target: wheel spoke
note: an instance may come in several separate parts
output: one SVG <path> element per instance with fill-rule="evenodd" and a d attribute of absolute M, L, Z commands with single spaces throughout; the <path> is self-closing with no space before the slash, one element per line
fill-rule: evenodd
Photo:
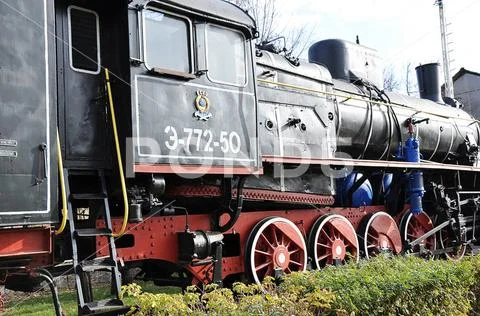
<path fill-rule="evenodd" d="M 255 252 L 263 255 L 271 257 L 273 254 L 272 254 L 268 252 L 263 251 L 258 249 L 255 249 Z"/>
<path fill-rule="evenodd" d="M 331 256 L 331 254 L 329 253 L 324 255 L 323 255 L 318 258 L 317 257 L 317 261 L 320 261 L 325 259 Z"/>
<path fill-rule="evenodd" d="M 291 251 L 289 251 L 290 256 L 291 255 L 299 252 L 301 250 L 297 248 Z"/>
<path fill-rule="evenodd" d="M 260 235 L 260 236 L 267 244 L 268 246 L 274 250 L 275 250 L 275 248 L 268 239 L 262 232 Z"/>
<path fill-rule="evenodd" d="M 366 235 L 375 241 L 379 240 L 378 239 L 378 236 L 375 236 L 370 233 L 369 233 Z"/>
<path fill-rule="evenodd" d="M 284 247 L 288 249 L 290 246 L 292 242 L 293 241 L 288 241 L 288 243 L 283 245 L 285 246 Z"/>
<path fill-rule="evenodd" d="M 267 267 L 273 263 L 272 261 L 268 261 L 260 265 L 255 267 L 256 271 L 262 270 L 263 269 Z"/>
<path fill-rule="evenodd" d="M 271 225 L 271 231 L 273 238 L 274 243 L 276 243 L 273 245 L 278 246 L 280 244 L 278 238 L 277 234 L 277 230 L 275 226 L 273 225 Z"/>
<path fill-rule="evenodd" d="M 417 228 L 415 227 L 413 222 L 411 220 L 408 224 L 408 227 L 412 228 L 414 230 Z"/>
<path fill-rule="evenodd" d="M 290 260 L 290 263 L 301 267 L 304 266 L 302 264 L 293 260 Z"/>
<path fill-rule="evenodd" d="M 325 248 L 331 248 L 331 245 L 324 244 L 320 243 L 317 242 L 317 246 L 318 245 Z"/>
<path fill-rule="evenodd" d="M 322 229 L 321 232 L 322 234 L 323 232 L 324 236 L 326 236 L 330 242 L 333 242 L 332 238 L 328 235 L 326 231 Z"/>
<path fill-rule="evenodd" d="M 336 231 L 334 227 L 332 227 L 334 226 L 329 224 L 328 227 L 329 233 L 330 231 L 330 236 L 333 237 L 334 240 L 338 239 L 337 235 L 335 233 Z"/>

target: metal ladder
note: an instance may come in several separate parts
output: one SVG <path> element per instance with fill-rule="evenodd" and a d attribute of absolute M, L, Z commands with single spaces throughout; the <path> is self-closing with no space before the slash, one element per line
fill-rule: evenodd
<path fill-rule="evenodd" d="M 77 290 L 78 310 L 78 315 L 120 315 L 124 314 L 130 310 L 129 306 L 125 306 L 120 298 L 121 284 L 121 276 L 118 266 L 115 242 L 113 235 L 110 211 L 104 170 L 84 171 L 71 170 L 64 168 L 65 187 L 67 198 L 69 225 L 71 238 L 73 266 Z M 76 228 L 77 219 L 72 207 L 72 201 L 104 201 L 100 209 L 103 210 L 103 216 L 105 223 L 105 228 L 98 228 L 94 227 L 84 228 Z M 113 298 L 102 300 L 94 301 L 93 293 L 90 280 L 90 273 L 102 270 L 112 272 L 112 294 Z M 78 250 L 78 241 L 82 239 L 93 238 L 99 237 L 108 238 L 109 256 L 98 258 L 93 254 L 84 260 L 80 260 Z M 97 176 L 100 183 L 100 192 L 92 193 L 72 193 L 70 190 L 69 175 L 86 175 L 84 174 Z"/>

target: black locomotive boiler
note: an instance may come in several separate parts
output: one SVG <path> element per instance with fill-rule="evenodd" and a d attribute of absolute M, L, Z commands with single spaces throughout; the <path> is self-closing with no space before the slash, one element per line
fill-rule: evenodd
<path fill-rule="evenodd" d="M 41 278 L 48 281 L 55 295 L 54 275 L 74 273 L 80 314 L 122 314 L 128 309 L 119 298 L 120 285 L 139 277 L 158 285 L 229 284 L 236 280 L 261 282 L 263 278 L 375 256 L 383 252 L 395 254 L 410 252 L 420 256 L 444 256 L 459 260 L 467 250 L 475 250 L 480 189 L 477 181 L 479 129 L 478 122 L 459 107 L 458 101 L 441 98 L 437 63 L 418 67 L 421 99 L 383 91 L 377 52 L 364 46 L 340 40 L 319 41 L 309 49 L 309 63 L 254 45 L 258 32 L 253 18 L 236 6 L 220 0 L 103 0 L 7 0 L 0 2 L 0 20 L 4 26 L 0 41 L 0 278 L 7 288 L 33 291 Z M 101 269 L 112 272 L 112 299 L 98 301 L 93 294 L 88 275 Z"/>

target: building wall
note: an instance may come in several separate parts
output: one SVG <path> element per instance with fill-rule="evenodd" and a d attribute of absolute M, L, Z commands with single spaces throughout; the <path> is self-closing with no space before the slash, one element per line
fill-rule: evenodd
<path fill-rule="evenodd" d="M 464 106 L 464 110 L 469 113 L 473 115 L 475 118 L 480 119 L 480 76 L 468 73 L 466 73 L 460 77 L 454 82 L 455 98 L 461 102 Z"/>

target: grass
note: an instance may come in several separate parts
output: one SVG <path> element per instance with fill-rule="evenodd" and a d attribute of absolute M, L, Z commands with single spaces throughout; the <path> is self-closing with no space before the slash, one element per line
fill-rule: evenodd
<path fill-rule="evenodd" d="M 35 296 L 29 297 L 26 295 L 15 301 L 7 301 L 3 315 L 7 316 L 26 315 L 40 316 L 47 315 L 55 315 L 55 312 L 52 298 L 49 291 L 45 291 L 40 294 L 35 294 Z M 67 315 L 77 315 L 77 303 L 76 292 L 72 290 L 67 290 L 60 292 L 59 297 L 63 312 Z M 158 287 L 149 282 L 138 282 L 144 290 L 153 293 L 179 293 L 181 292 L 179 288 L 169 287 Z M 94 289 L 96 300 L 104 299 L 110 297 L 110 287 L 102 285 Z M 124 301 L 125 304 L 130 305 L 135 305 L 134 298 L 128 297 Z"/>

